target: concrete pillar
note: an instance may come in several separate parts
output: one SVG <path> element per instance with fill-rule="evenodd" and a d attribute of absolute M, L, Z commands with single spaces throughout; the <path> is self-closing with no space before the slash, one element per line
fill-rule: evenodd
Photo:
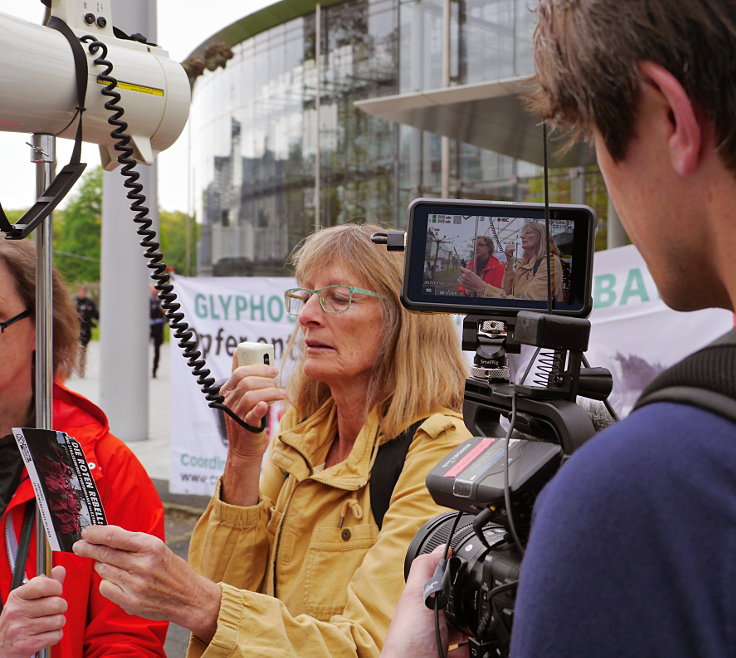
<path fill-rule="evenodd" d="M 609 249 L 622 246 L 629 244 L 629 240 L 625 230 L 613 205 L 609 198 L 608 205 L 607 236 L 607 247 Z"/>
<path fill-rule="evenodd" d="M 123 183 L 120 168 L 103 174 L 102 246 L 100 327 L 101 347 L 100 398 L 102 407 L 109 419 L 112 432 L 125 441 L 140 441 L 148 438 L 149 345 L 148 298 L 149 276 L 130 206 Z M 112 0 L 112 23 L 128 34 L 139 32 L 150 40 L 156 42 L 156 3 L 149 0 Z M 156 166 L 137 165 L 150 213 L 149 215 L 158 229 L 157 188 Z"/>
<path fill-rule="evenodd" d="M 570 169 L 571 189 L 571 198 L 570 196 L 571 203 L 578 204 L 585 204 L 585 167 L 574 167 Z"/>

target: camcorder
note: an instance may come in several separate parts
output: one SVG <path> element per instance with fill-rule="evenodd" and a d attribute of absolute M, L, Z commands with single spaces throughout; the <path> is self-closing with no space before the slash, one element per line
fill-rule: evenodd
<path fill-rule="evenodd" d="M 408 309 L 423 312 L 464 314 L 462 349 L 475 352 L 473 368 L 465 386 L 463 417 L 473 436 L 447 455 L 429 474 L 425 482 L 435 502 L 454 510 L 433 518 L 420 529 L 409 546 L 405 561 L 405 578 L 415 558 L 442 545 L 452 549 L 452 556 L 441 561 L 438 571 L 425 588 L 425 603 L 431 608 L 444 611 L 448 624 L 468 636 L 471 656 L 508 656 L 516 587 L 536 496 L 569 456 L 596 432 L 591 415 L 575 402 L 578 396 L 605 401 L 612 388 L 612 377 L 606 369 L 589 367 L 585 358 L 590 329 L 592 264 L 596 214 L 584 205 L 516 203 L 418 198 L 409 206 L 408 231 L 373 235 L 374 242 L 385 243 L 389 249 L 406 251 L 402 302 Z M 532 384 L 511 382 L 508 354 L 520 353 L 522 344 L 538 348 L 529 362 L 536 365 Z"/>

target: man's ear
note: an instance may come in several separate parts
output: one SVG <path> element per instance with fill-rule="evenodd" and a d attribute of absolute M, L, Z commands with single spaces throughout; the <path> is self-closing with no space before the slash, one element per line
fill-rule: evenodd
<path fill-rule="evenodd" d="M 660 97 L 663 111 L 667 112 L 667 144 L 673 169 L 681 176 L 692 174 L 699 164 L 704 135 L 699 115 L 691 100 L 678 80 L 668 71 L 660 65 L 647 61 L 639 64 L 639 69 L 645 84 L 649 84 Z"/>

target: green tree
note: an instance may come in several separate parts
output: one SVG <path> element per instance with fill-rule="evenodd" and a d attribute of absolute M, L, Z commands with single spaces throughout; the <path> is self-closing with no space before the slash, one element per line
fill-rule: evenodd
<path fill-rule="evenodd" d="M 161 210 L 159 214 L 160 232 L 159 240 L 166 265 L 173 268 L 176 273 L 190 276 L 196 274 L 196 247 L 200 232 L 199 224 L 192 220 L 189 224 L 190 235 L 187 240 L 188 220 L 187 214 L 180 211 L 169 211 Z M 189 245 L 189 260 L 187 263 L 187 241 Z"/>
<path fill-rule="evenodd" d="M 99 166 L 86 172 L 77 191 L 71 196 L 65 208 L 54 213 L 53 238 L 56 265 L 70 284 L 98 282 L 100 277 L 102 195 L 102 170 Z M 175 272 L 186 275 L 196 275 L 196 252 L 201 227 L 194 221 L 188 221 L 188 215 L 180 211 L 163 211 L 159 213 L 159 240 L 166 265 L 174 268 Z M 11 210 L 5 212 L 12 224 L 24 214 L 24 210 Z M 130 230 L 135 231 L 135 226 L 131 221 Z M 187 259 L 187 244 L 189 248 L 189 259 Z"/>
<path fill-rule="evenodd" d="M 607 246 L 608 200 L 607 191 L 601 173 L 596 165 L 588 165 L 583 172 L 585 179 L 585 203 L 595 210 L 599 220 L 595 238 L 595 251 L 605 250 Z M 551 203 L 570 203 L 572 190 L 570 171 L 566 169 L 549 169 L 549 197 Z M 542 175 L 528 179 L 528 193 L 524 201 L 544 202 L 544 180 Z"/>
<path fill-rule="evenodd" d="M 9 210 L 5 211 L 5 215 L 11 224 L 15 224 L 23 215 L 28 209 L 16 209 L 14 210 Z"/>
<path fill-rule="evenodd" d="M 82 179 L 81 185 L 71 198 L 65 208 L 55 214 L 53 231 L 54 235 L 55 259 L 58 268 L 70 283 L 99 281 L 100 275 L 102 194 L 102 169 L 98 166 L 86 173 Z"/>

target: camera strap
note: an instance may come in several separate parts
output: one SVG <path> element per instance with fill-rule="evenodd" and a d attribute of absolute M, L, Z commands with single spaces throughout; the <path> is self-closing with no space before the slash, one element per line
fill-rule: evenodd
<path fill-rule="evenodd" d="M 676 402 L 702 408 L 736 422 L 736 328 L 661 373 L 646 387 L 637 401 L 632 411 L 654 402 Z"/>
<path fill-rule="evenodd" d="M 384 517 L 389 505 L 390 499 L 398 479 L 401 473 L 408 450 L 418 428 L 427 418 L 415 422 L 396 437 L 386 442 L 380 446 L 371 471 L 369 495 L 373 517 L 380 531 Z"/>

